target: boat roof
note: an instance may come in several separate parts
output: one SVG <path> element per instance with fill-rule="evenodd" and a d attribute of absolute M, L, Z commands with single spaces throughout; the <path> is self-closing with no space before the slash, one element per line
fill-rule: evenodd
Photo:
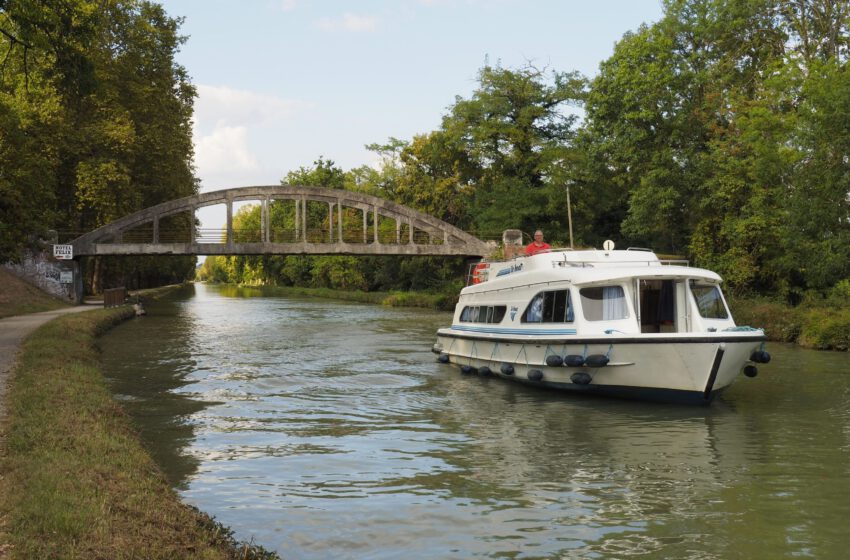
<path fill-rule="evenodd" d="M 708 270 L 689 266 L 686 260 L 661 260 L 654 252 L 647 250 L 582 250 L 556 249 L 530 256 L 519 256 L 511 260 L 488 262 L 488 273 L 486 281 L 466 287 L 463 293 L 471 293 L 550 282 L 567 281 L 575 285 L 589 285 L 635 278 L 689 278 L 700 279 L 719 284 L 722 280 L 718 274 Z"/>

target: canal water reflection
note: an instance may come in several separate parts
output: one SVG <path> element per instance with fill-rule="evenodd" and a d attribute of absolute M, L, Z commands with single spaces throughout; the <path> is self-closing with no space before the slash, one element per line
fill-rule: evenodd
<path fill-rule="evenodd" d="M 850 505 L 850 356 L 775 345 L 768 347 L 774 358 L 754 380 L 743 377 L 708 409 L 601 399 L 545 392 L 493 379 L 467 376 L 436 362 L 430 350 L 436 328 L 450 321 L 450 314 L 275 295 L 274 291 L 197 285 L 167 301 L 148 306 L 149 315 L 122 325 L 103 337 L 105 369 L 115 394 L 132 414 L 148 446 L 184 499 L 235 529 L 238 539 L 253 540 L 287 559 L 362 558 L 779 558 L 784 557 L 845 558 L 850 539 L 846 526 Z"/>

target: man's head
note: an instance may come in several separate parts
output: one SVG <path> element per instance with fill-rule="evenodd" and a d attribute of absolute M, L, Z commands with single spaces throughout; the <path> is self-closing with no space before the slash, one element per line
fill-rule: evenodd
<path fill-rule="evenodd" d="M 543 237 L 543 232 L 540 230 L 536 230 L 534 234 L 534 241 L 538 242 L 542 242 L 544 238 Z"/>

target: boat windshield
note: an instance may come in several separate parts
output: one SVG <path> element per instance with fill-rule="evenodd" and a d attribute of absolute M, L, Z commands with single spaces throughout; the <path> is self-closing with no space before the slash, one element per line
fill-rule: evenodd
<path fill-rule="evenodd" d="M 700 314 L 703 318 L 714 319 L 727 319 L 729 315 L 723 300 L 719 287 L 715 285 L 707 284 L 700 284 L 692 280 L 690 284 L 691 291 Z"/>

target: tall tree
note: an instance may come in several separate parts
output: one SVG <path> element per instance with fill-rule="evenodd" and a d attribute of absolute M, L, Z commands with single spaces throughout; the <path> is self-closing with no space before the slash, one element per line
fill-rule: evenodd
<path fill-rule="evenodd" d="M 7 0 L 0 5 L 0 25 L 9 47 L 0 73 L 0 117 L 13 125 L 3 131 L 21 131 L 0 146 L 0 158 L 13 153 L 42 154 L 38 164 L 34 155 L 17 159 L 15 176 L 3 188 L 24 193 L 36 164 L 41 166 L 39 181 L 49 195 L 33 198 L 51 206 L 49 226 L 74 233 L 84 232 L 147 206 L 197 192 L 192 166 L 191 117 L 195 92 L 184 69 L 175 62 L 175 55 L 183 39 L 178 33 L 180 21 L 167 16 L 160 5 L 143 0 Z M 8 220 L 28 232 L 34 227 L 26 208 L 21 205 Z M 103 266 L 99 260 L 93 268 L 95 285 Z M 183 265 L 186 275 L 194 268 L 188 257 Z M 112 266 L 113 274 L 121 276 L 120 267 Z"/>
<path fill-rule="evenodd" d="M 528 231 L 557 224 L 548 205 L 557 192 L 563 192 L 563 185 L 556 185 L 552 179 L 568 157 L 578 116 L 568 111 L 570 106 L 577 106 L 584 97 L 584 80 L 576 73 L 549 72 L 529 66 L 515 70 L 487 66 L 480 71 L 478 87 L 469 99 L 458 98 L 443 121 L 441 130 L 462 146 L 466 157 L 473 164 L 468 179 L 473 191 L 469 212 L 473 229 L 486 236 L 499 235 L 504 229 L 517 228 Z"/>

